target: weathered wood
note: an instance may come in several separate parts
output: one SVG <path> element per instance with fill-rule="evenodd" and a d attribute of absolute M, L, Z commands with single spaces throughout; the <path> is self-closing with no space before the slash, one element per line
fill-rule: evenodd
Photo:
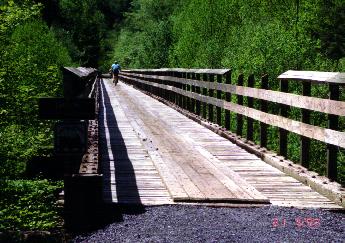
<path fill-rule="evenodd" d="M 78 67 L 79 68 L 71 67 L 65 67 L 63 68 L 71 72 L 81 78 L 86 78 L 95 73 L 96 71 L 97 73 L 97 69 L 92 68 Z"/>
<path fill-rule="evenodd" d="M 298 71 L 290 70 L 278 76 L 278 79 L 292 80 L 311 81 L 321 83 L 345 84 L 345 73 L 333 72 L 328 72 L 308 71 Z"/>
<path fill-rule="evenodd" d="M 196 103 L 195 99 L 192 99 L 191 102 L 191 109 L 190 111 L 194 113 L 196 113 L 196 106 L 195 102 Z M 195 93 L 196 92 L 196 88 L 195 85 L 191 85 L 191 92 Z M 196 74 L 194 73 L 193 72 L 190 76 L 191 79 L 196 80 Z"/>
<path fill-rule="evenodd" d="M 186 100 L 186 109 L 189 111 L 191 111 L 191 100 L 193 100 L 189 97 L 187 97 Z M 191 91 L 191 86 L 190 84 L 186 84 L 186 91 L 189 92 Z M 190 79 L 190 75 L 191 73 L 186 72 L 185 74 L 185 78 L 188 79 Z"/>
<path fill-rule="evenodd" d="M 207 103 L 205 102 L 201 103 L 203 104 L 203 118 L 206 119 L 207 117 Z M 208 75 L 204 73 L 203 76 L 203 82 L 207 83 L 206 82 L 208 79 Z M 203 96 L 206 96 L 208 91 L 207 90 L 204 86 L 203 88 Z"/>
<path fill-rule="evenodd" d="M 309 168 L 309 161 L 310 155 L 309 157 L 310 151 L 310 139 L 307 137 L 301 136 L 300 160 L 300 164 L 306 168 Z M 301 122 L 308 124 L 310 124 L 310 111 L 305 109 L 303 109 L 301 110 L 302 114 Z M 311 94 L 311 83 L 309 82 L 305 82 L 301 85 L 303 85 L 303 88 L 302 92 L 303 96 L 310 96 Z"/>
<path fill-rule="evenodd" d="M 216 109 L 217 120 L 217 124 L 220 126 L 222 126 L 222 108 L 217 106 Z M 222 91 L 218 90 L 217 91 L 217 99 L 222 99 Z M 217 83 L 222 83 L 222 75 L 218 75 L 216 76 L 217 78 Z"/>
<path fill-rule="evenodd" d="M 285 157 L 287 157 L 287 142 L 288 130 L 285 129 L 281 127 L 279 129 L 279 154 Z M 280 80 L 280 91 L 283 92 L 288 92 L 288 82 L 285 80 Z M 280 106 L 280 116 L 285 117 L 287 117 L 288 113 L 288 108 L 286 105 L 282 104 Z"/>
<path fill-rule="evenodd" d="M 199 100 L 196 100 L 196 114 L 200 116 L 201 114 L 201 104 Z M 193 86 L 196 87 L 196 92 L 197 94 L 201 94 L 201 90 L 199 86 Z M 200 80 L 200 74 L 195 74 L 195 78 L 196 80 Z"/>
<path fill-rule="evenodd" d="M 337 176 L 337 158 L 338 148 L 332 144 L 327 144 L 327 177 L 332 180 L 336 180 Z M 330 84 L 329 87 L 329 96 L 331 100 L 338 100 L 339 98 L 339 85 L 335 84 Z M 328 128 L 333 130 L 337 130 L 338 128 L 338 116 L 334 115 L 328 115 Z"/>
<path fill-rule="evenodd" d="M 253 140 L 253 121 L 254 123 L 253 119 L 248 117 L 247 120 L 247 139 L 251 141 Z M 248 87 L 253 87 L 254 85 L 254 75 L 250 75 L 248 78 Z M 248 98 L 248 106 L 249 108 L 253 108 L 254 104 L 254 102 L 253 98 L 249 97 Z"/>
<path fill-rule="evenodd" d="M 231 120 L 231 115 L 229 110 L 225 110 L 225 128 L 228 130 L 230 130 L 231 126 L 230 122 Z M 231 84 L 231 73 L 227 73 L 225 77 L 226 81 L 225 80 L 226 84 Z M 225 100 L 228 102 L 232 101 L 231 100 L 231 94 L 230 92 L 226 92 L 225 97 L 226 95 Z"/>
<path fill-rule="evenodd" d="M 177 89 L 174 87 L 163 85 L 161 86 L 165 88 L 173 90 L 175 92 L 185 96 L 190 96 L 201 101 L 205 103 L 210 103 L 214 105 L 220 106 L 225 109 L 227 109 L 238 114 L 242 114 L 245 116 L 250 117 L 260 122 L 265 123 L 269 125 L 276 126 L 297 134 L 331 144 L 341 147 L 345 148 L 345 133 L 337 131 L 331 129 L 327 129 L 307 124 L 287 118 L 280 116 L 262 112 L 255 109 L 213 98 L 198 94 L 188 93 L 180 89 Z M 147 82 L 139 79 L 131 78 L 138 82 Z M 147 83 L 151 85 L 157 85 L 148 82 Z"/>
<path fill-rule="evenodd" d="M 167 80 L 171 79 L 178 83 L 188 83 L 192 84 L 197 87 L 206 88 L 212 88 L 216 90 L 220 90 L 224 92 L 228 92 L 233 94 L 245 96 L 267 101 L 283 104 L 294 107 L 298 108 L 307 109 L 320 112 L 342 116 L 345 116 L 345 102 L 333 100 L 319 98 L 313 97 L 307 97 L 295 94 L 269 90 L 238 86 L 234 85 L 226 84 L 211 83 L 207 81 L 201 81 L 181 79 L 173 77 L 168 77 L 154 76 L 158 79 L 163 78 Z M 145 77 L 145 75 L 130 74 L 134 77 Z"/>
<path fill-rule="evenodd" d="M 236 134 L 240 136 L 242 136 L 243 122 L 243 118 L 242 113 L 237 113 L 236 128 Z M 239 86 L 243 86 L 244 77 L 243 74 L 240 74 L 237 81 L 237 85 Z M 243 104 L 243 96 L 239 95 L 237 95 L 237 104 L 240 106 L 244 105 Z"/>
<path fill-rule="evenodd" d="M 267 128 L 268 126 L 264 122 L 260 122 L 260 143 L 261 147 L 267 147 Z M 261 79 L 261 89 L 265 90 L 268 89 L 268 75 L 264 75 Z M 260 104 L 260 110 L 265 113 L 269 112 L 268 111 L 268 102 L 265 100 L 261 99 Z"/>
<path fill-rule="evenodd" d="M 222 165 L 215 165 L 213 156 L 206 155 L 197 144 L 186 135 L 185 128 L 190 133 L 200 134 L 202 132 L 198 129 L 194 128 L 193 124 L 187 119 L 161 107 L 162 104 L 149 101 L 142 102 L 144 99 L 143 94 L 138 94 L 138 91 L 133 90 L 129 93 L 121 91 L 121 87 L 117 87 L 117 98 L 120 99 L 120 103 L 125 106 L 127 116 L 133 117 L 133 120 L 137 123 L 140 130 L 139 134 L 145 134 L 145 137 L 149 137 L 153 145 L 160 149 L 155 152 L 160 154 L 166 165 L 169 165 L 171 174 L 175 175 L 178 181 L 188 195 L 188 197 L 172 198 L 176 201 L 223 201 L 242 201 L 266 203 L 269 201 L 243 180 L 239 178 L 233 179 L 237 176 L 234 174 L 230 178 L 231 170 L 220 167 Z M 157 115 L 156 110 L 160 110 L 160 116 L 165 117 L 163 120 L 157 120 Z M 190 98 L 194 98 L 189 91 L 181 91 L 190 94 Z M 160 84 L 153 84 L 162 88 L 165 87 Z M 172 186 L 166 182 L 165 183 L 169 189 Z M 175 119 L 169 119 L 166 117 L 175 117 Z M 194 150 L 197 146 L 200 150 Z M 139 129 L 134 126 L 134 130 Z M 139 109 L 139 104 L 142 104 Z"/>
<path fill-rule="evenodd" d="M 208 120 L 211 122 L 215 121 L 214 120 L 214 108 L 213 104 L 208 103 Z M 211 89 L 210 87 L 209 91 L 209 95 L 210 97 L 214 97 L 214 89 Z M 215 75 L 211 74 L 209 76 L 209 82 L 214 82 L 214 76 Z"/>
<path fill-rule="evenodd" d="M 183 97 L 183 107 L 184 109 L 188 109 L 188 98 L 190 97 L 184 96 Z M 183 90 L 186 91 L 187 91 L 187 83 L 184 83 L 183 86 Z M 185 73 L 181 73 L 183 78 L 187 79 L 187 73 L 183 72 Z"/>
<path fill-rule="evenodd" d="M 256 160 L 242 160 L 240 155 L 245 151 L 241 149 L 234 153 L 240 156 L 228 156 L 233 154 L 232 150 L 236 151 L 233 144 L 228 141 L 222 139 L 217 135 L 207 130 L 201 130 L 199 125 L 189 123 L 187 118 L 183 119 L 179 114 L 168 111 L 166 107 L 160 103 L 152 101 L 152 99 L 145 99 L 145 95 L 124 85 L 115 87 L 122 104 L 126 103 L 123 99 L 130 99 L 134 106 L 140 108 L 134 110 L 134 114 L 142 113 L 142 115 L 149 113 L 151 117 L 154 117 L 156 128 L 156 115 L 158 114 L 165 124 L 163 129 L 173 131 L 174 136 L 187 142 L 205 157 L 214 165 L 216 177 L 221 180 L 222 176 L 218 177 L 218 173 L 227 174 L 223 168 L 229 167 L 237 173 L 263 194 L 270 199 L 274 205 L 296 206 L 334 208 L 339 208 L 338 206 L 321 196 L 310 190 L 310 188 L 276 170 L 257 158 Z M 205 166 L 199 166 L 202 164 L 195 164 L 194 171 L 190 171 L 190 167 L 185 169 L 193 175 L 195 173 L 203 173 Z M 196 198 L 191 198 L 187 201 L 200 203 L 200 199 Z M 199 94 L 193 94 L 186 92 L 192 98 L 200 98 Z M 221 198 L 214 197 L 218 203 L 221 202 Z M 230 157 L 217 158 L 223 154 Z M 159 191 L 153 193 L 160 196 Z M 194 180 L 198 183 L 202 183 L 200 180 Z M 191 153 L 187 157 L 194 157 Z M 175 87 L 170 89 L 178 91 Z M 199 121 L 204 125 L 209 124 Z M 190 117 L 196 117 L 189 113 Z M 164 139 L 168 136 L 160 136 Z M 205 187 L 205 191 L 211 192 Z M 249 167 L 244 166 L 245 162 Z M 177 145 L 181 143 L 171 143 Z M 176 151 L 180 151 L 178 146 Z M 225 152 L 230 150 L 230 154 Z M 213 189 L 219 187 L 209 187 Z M 216 102 L 213 104 L 222 104 Z M 174 117 L 173 120 L 168 118 Z M 159 109 L 159 113 L 155 112 Z M 160 147 L 157 151 L 161 151 Z M 140 124 L 141 128 L 144 125 Z M 197 161 L 199 159 L 193 158 Z"/>
<path fill-rule="evenodd" d="M 138 69 L 126 70 L 122 70 L 122 72 L 135 73 L 155 73 L 166 72 L 187 73 L 204 74 L 223 75 L 224 75 L 230 72 L 230 70 L 228 69 L 193 69 L 173 68 L 163 68 L 161 69 Z"/>

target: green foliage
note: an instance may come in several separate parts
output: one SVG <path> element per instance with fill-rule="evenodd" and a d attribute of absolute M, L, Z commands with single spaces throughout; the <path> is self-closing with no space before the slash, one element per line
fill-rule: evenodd
<path fill-rule="evenodd" d="M 103 38 L 105 25 L 105 21 L 103 13 L 99 10 L 98 5 L 99 1 L 95 0 L 82 1 L 82 0 L 75 1 L 65 0 L 59 0 L 59 6 L 62 19 L 63 17 L 62 29 L 65 29 L 67 35 L 71 34 L 73 42 L 78 50 L 78 52 L 71 52 L 71 54 L 78 54 L 72 58 L 81 64 L 81 66 L 85 66 L 98 67 L 98 56 L 100 52 L 100 40 Z"/>
<path fill-rule="evenodd" d="M 16 4 L 15 1 L 10 0 L 3 3 L 5 4 L 0 5 L 0 40 L 4 40 L 16 27 L 26 22 L 34 19 L 39 16 L 40 16 L 40 12 L 42 8 L 42 4 L 32 4 L 32 1 L 28 0 L 23 1 L 20 5 Z"/>
<path fill-rule="evenodd" d="M 331 1 L 325 0 L 320 0 L 320 12 L 319 17 L 317 22 L 316 20 L 315 28 L 313 29 L 315 37 L 320 40 L 320 52 L 328 58 L 332 60 L 337 61 L 344 57 L 345 57 L 345 6 L 344 1 L 340 0 Z"/>
<path fill-rule="evenodd" d="M 67 52 L 55 38 L 54 35 L 44 23 L 39 21 L 34 21 L 17 26 L 11 35 L 8 39 L 8 45 L 2 57 L 3 70 L 0 74 L 0 87 L 3 104 L 0 108 L 0 112 L 5 118 L 0 125 L 0 140 L 2 143 L 0 150 L 1 165 L 0 174 L 2 178 L 7 177 L 12 178 L 19 175 L 24 171 L 26 162 L 36 155 L 40 146 L 47 145 L 51 140 L 51 125 L 42 123 L 37 119 L 38 109 L 38 105 L 37 101 L 39 97 L 56 96 L 61 93 L 61 78 L 60 67 L 70 63 L 70 59 Z"/>
<path fill-rule="evenodd" d="M 51 195 L 57 188 L 61 188 L 61 184 L 57 185 L 46 181 L 16 181 L 12 180 L 22 177 L 26 167 L 26 163 L 34 157 L 39 155 L 40 147 L 52 144 L 52 134 L 51 123 L 42 122 L 37 119 L 38 109 L 37 98 L 47 96 L 58 96 L 61 92 L 61 79 L 60 66 L 72 64 L 67 51 L 56 38 L 54 34 L 40 18 L 41 4 L 35 4 L 31 1 L 6 1 L 6 4 L 1 5 L 0 18 L 0 39 L 1 45 L 7 47 L 1 49 L 0 64 L 0 112 L 1 116 L 0 125 L 0 211 L 0 231 L 19 229 L 49 229 L 57 225 L 57 212 L 54 205 L 55 198 Z"/>
<path fill-rule="evenodd" d="M 123 67 L 139 68 L 168 66 L 169 47 L 172 41 L 172 23 L 169 17 L 174 10 L 178 7 L 180 1 L 166 0 L 136 0 L 132 2 L 132 11 L 126 14 L 127 18 L 125 23 L 115 40 L 113 46 L 114 50 L 112 54 L 109 55 L 108 60 L 105 60 L 102 69 L 107 70 L 112 62 L 116 59 L 121 63 Z"/>
<path fill-rule="evenodd" d="M 2 144 L 0 148 L 0 178 L 5 179 L 12 179 L 20 177 L 25 171 L 26 167 L 26 163 L 33 157 L 37 155 L 41 147 L 45 146 L 49 146 L 52 142 L 52 134 L 51 130 L 50 125 L 38 124 L 34 127 L 26 125 L 21 125 L 11 124 L 13 125 L 0 126 L 0 140 Z"/>
<path fill-rule="evenodd" d="M 60 219 L 59 219 L 55 196 L 56 192 L 62 188 L 62 182 L 52 182 L 45 180 L 0 180 L 0 231 L 13 230 L 48 230 L 57 227 L 59 224 Z"/>

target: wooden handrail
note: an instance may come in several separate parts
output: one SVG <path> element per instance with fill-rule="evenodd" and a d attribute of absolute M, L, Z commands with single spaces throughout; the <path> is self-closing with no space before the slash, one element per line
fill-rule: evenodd
<path fill-rule="evenodd" d="M 148 69 L 144 70 L 133 70 L 121 72 L 121 78 L 125 81 L 132 83 L 146 91 L 167 99 L 197 115 L 202 115 L 210 121 L 215 123 L 213 114 L 217 114 L 217 123 L 222 126 L 230 127 L 230 112 L 237 113 L 237 123 L 243 123 L 242 116 L 247 117 L 247 139 L 252 140 L 252 128 L 252 120 L 260 121 L 260 144 L 265 147 L 267 143 L 267 124 L 280 128 L 280 142 L 279 151 L 281 155 L 286 156 L 287 152 L 287 133 L 292 132 L 301 136 L 301 164 L 308 168 L 309 164 L 309 154 L 310 138 L 326 143 L 328 147 L 328 163 L 327 170 L 329 179 L 336 179 L 337 151 L 338 147 L 345 148 L 345 132 L 338 131 L 337 116 L 345 116 L 345 102 L 338 101 L 337 90 L 334 86 L 342 85 L 344 74 L 340 73 L 311 72 L 289 71 L 279 76 L 281 83 L 281 91 L 268 90 L 268 79 L 266 75 L 262 79 L 262 88 L 253 88 L 254 76 L 248 77 L 248 87 L 243 86 L 243 75 L 238 78 L 238 85 L 231 84 L 231 71 L 227 69 L 217 70 L 213 72 L 208 69 L 194 69 L 187 71 L 183 69 Z M 316 82 L 320 84 L 329 84 L 332 90 L 330 99 L 324 99 L 310 96 L 310 82 Z M 309 124 L 311 110 L 328 114 L 330 122 L 328 129 Z M 303 81 L 303 95 L 288 93 L 288 79 Z M 298 121 L 288 118 L 287 110 L 289 106 L 302 109 L 302 119 Z M 273 102 L 281 105 L 281 114 L 277 115 L 268 113 L 267 102 Z M 252 98 L 261 100 L 261 110 L 254 109 Z M 236 104 L 229 98 L 232 93 L 240 98 Z M 225 109 L 225 124 L 222 124 L 221 115 L 221 109 Z M 241 101 L 243 96 L 248 97 L 248 106 L 244 106 Z M 237 125 L 237 134 L 242 136 L 242 126 Z M 202 109 L 202 113 L 196 106 L 197 102 Z M 216 92 L 217 98 L 213 97 Z M 221 97 L 224 91 L 225 96 Z"/>
<path fill-rule="evenodd" d="M 160 69 L 137 69 L 127 70 L 123 70 L 123 72 L 130 73 L 165 73 L 170 72 L 185 73 L 204 74 L 223 75 L 225 75 L 231 72 L 231 70 L 229 69 L 194 69 L 174 68 L 162 68 Z"/>
<path fill-rule="evenodd" d="M 213 89 L 219 91 L 228 92 L 232 94 L 244 96 L 291 106 L 299 108 L 307 109 L 324 113 L 345 116 L 345 102 L 333 100 L 314 97 L 309 97 L 295 94 L 263 89 L 240 86 L 229 84 L 210 82 L 188 79 L 167 76 L 149 75 L 130 73 L 123 72 L 122 75 L 129 77 L 151 78 L 151 79 L 163 81 L 169 81 L 182 84 L 186 84 L 191 85 L 202 88 Z"/>
<path fill-rule="evenodd" d="M 345 83 L 345 73 L 335 72 L 328 72 L 308 71 L 299 71 L 289 70 L 278 76 L 278 79 L 292 80 L 305 81 L 309 81 L 317 83 L 330 83 L 344 85 Z"/>

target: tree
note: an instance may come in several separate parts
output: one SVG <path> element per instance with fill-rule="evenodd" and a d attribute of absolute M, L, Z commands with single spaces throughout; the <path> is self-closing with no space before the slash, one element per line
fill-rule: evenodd
<path fill-rule="evenodd" d="M 320 6 L 320 15 L 318 19 L 315 30 L 316 36 L 320 41 L 321 45 L 320 52 L 328 58 L 335 61 L 337 63 L 341 58 L 345 57 L 345 4 L 343 0 L 322 0 Z"/>

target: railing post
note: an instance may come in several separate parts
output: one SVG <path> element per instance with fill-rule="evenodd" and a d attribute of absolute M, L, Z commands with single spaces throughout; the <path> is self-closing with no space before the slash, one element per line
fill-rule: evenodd
<path fill-rule="evenodd" d="M 247 117 L 247 140 L 253 141 L 253 119 L 249 117 Z M 253 74 L 248 77 L 248 87 L 254 87 L 254 76 Z M 248 97 L 248 106 L 249 108 L 253 108 L 254 106 L 254 99 L 252 97 Z"/>
<path fill-rule="evenodd" d="M 182 108 L 183 108 L 183 96 L 180 94 L 178 94 L 178 106 Z M 179 78 L 182 78 L 182 73 L 178 72 L 174 73 L 176 74 L 175 76 Z M 183 90 L 183 85 L 182 83 L 178 83 L 177 85 L 179 89 Z"/>
<path fill-rule="evenodd" d="M 336 180 L 337 178 L 337 158 L 338 150 L 337 146 L 329 144 L 327 144 L 327 177 L 331 180 Z M 329 84 L 329 98 L 332 100 L 339 100 L 339 85 L 337 84 Z M 334 130 L 338 130 L 338 117 L 337 115 L 329 114 L 328 117 L 328 128 Z"/>
<path fill-rule="evenodd" d="M 279 128 L 279 154 L 285 157 L 287 156 L 287 139 L 288 131 L 282 128 Z M 288 81 L 286 80 L 280 80 L 280 91 L 283 92 L 288 92 Z M 285 117 L 287 117 L 288 111 L 288 106 L 283 104 L 280 104 L 280 116 Z"/>
<path fill-rule="evenodd" d="M 305 168 L 309 168 L 309 164 L 310 158 L 309 160 L 310 148 L 310 138 L 309 138 L 302 136 L 301 135 L 300 161 L 301 165 L 305 167 Z M 302 83 L 303 86 L 302 91 L 302 95 L 305 96 L 310 96 L 311 94 L 311 83 L 308 81 L 306 81 Z M 310 122 L 310 111 L 306 109 L 301 109 L 302 115 L 302 119 L 300 120 L 304 123 L 309 124 Z"/>
<path fill-rule="evenodd" d="M 186 109 L 188 108 L 188 100 L 186 96 L 183 96 L 183 108 Z M 187 79 L 187 73 L 183 72 L 185 73 L 182 73 L 182 77 L 185 79 Z M 187 85 L 185 84 L 183 84 L 183 90 L 186 91 L 187 91 Z"/>
<path fill-rule="evenodd" d="M 196 100 L 196 113 L 199 117 L 201 113 L 201 102 L 198 100 Z M 198 81 L 200 80 L 200 75 L 201 74 L 197 73 L 195 75 L 195 80 L 199 80 Z M 201 94 L 201 89 L 200 87 L 196 87 L 196 92 L 197 94 Z"/>
<path fill-rule="evenodd" d="M 213 105 L 209 103 L 208 106 L 208 119 L 210 122 L 214 122 L 214 110 Z M 214 89 L 211 89 L 210 87 L 209 92 L 209 97 L 214 97 Z M 210 74 L 210 80 L 209 78 L 210 86 L 214 81 L 214 75 L 212 74 Z"/>
<path fill-rule="evenodd" d="M 230 111 L 226 109 L 225 112 L 225 128 L 228 130 L 230 130 L 231 126 L 230 128 L 231 115 Z M 227 73 L 226 76 L 226 84 L 231 84 L 231 73 Z M 226 96 L 225 98 L 227 102 L 231 102 L 231 94 L 230 92 L 226 92 L 225 96 Z"/>
<path fill-rule="evenodd" d="M 175 93 L 172 89 L 170 92 L 170 101 L 175 104 Z M 173 77 L 173 71 L 172 73 L 171 71 L 167 73 L 167 76 L 170 76 L 170 85 L 173 87 L 175 87 L 175 83 L 171 80 L 172 75 Z"/>
<path fill-rule="evenodd" d="M 243 120 L 243 115 L 241 114 L 237 114 L 237 122 L 236 131 L 237 135 L 242 136 Z M 244 78 L 243 79 L 243 74 L 240 74 L 237 81 L 237 85 L 239 86 L 243 86 L 243 82 Z M 237 95 L 237 101 L 238 105 L 243 105 L 243 96 L 239 95 Z"/>
<path fill-rule="evenodd" d="M 267 147 L 267 129 L 268 125 L 262 122 L 260 122 L 260 146 L 263 147 Z M 261 79 L 261 89 L 268 89 L 268 75 L 264 75 Z M 260 101 L 261 109 L 259 109 L 263 112 L 267 113 L 268 109 L 268 102 L 264 100 L 262 100 Z"/>
<path fill-rule="evenodd" d="M 185 108 L 186 110 L 190 111 L 190 97 L 185 96 L 186 103 Z M 185 91 L 188 92 L 190 91 L 190 85 L 186 84 L 185 87 Z M 189 73 L 185 72 L 184 74 L 186 79 L 189 79 Z"/>
<path fill-rule="evenodd" d="M 191 99 L 191 112 L 194 113 L 195 113 L 195 103 L 196 103 L 195 99 Z M 196 92 L 196 88 L 193 84 L 191 87 L 191 90 L 194 95 Z M 191 78 L 194 80 L 197 78 L 195 78 L 196 76 L 194 72 L 191 74 Z"/>
<path fill-rule="evenodd" d="M 178 106 L 180 106 L 180 102 L 179 98 L 180 100 L 180 95 L 177 93 L 175 93 L 175 104 Z M 174 85 L 175 88 L 180 89 L 181 86 L 180 85 L 178 82 L 175 82 Z M 174 70 L 173 75 L 174 77 L 178 77 L 176 70 L 175 72 Z"/>
<path fill-rule="evenodd" d="M 222 124 L 222 117 L 221 119 L 222 112 L 222 108 L 217 106 L 216 109 L 217 119 L 217 123 L 220 127 Z M 217 89 L 217 99 L 220 100 L 222 99 L 222 91 L 221 91 Z M 222 75 L 217 75 L 217 83 L 222 83 Z"/>
<path fill-rule="evenodd" d="M 203 102 L 203 118 L 206 119 L 207 117 L 207 103 L 205 102 Z M 208 77 L 207 74 L 204 73 L 203 76 L 203 81 L 206 82 L 208 81 Z M 203 95 L 206 96 L 207 96 L 207 88 L 203 88 Z"/>

